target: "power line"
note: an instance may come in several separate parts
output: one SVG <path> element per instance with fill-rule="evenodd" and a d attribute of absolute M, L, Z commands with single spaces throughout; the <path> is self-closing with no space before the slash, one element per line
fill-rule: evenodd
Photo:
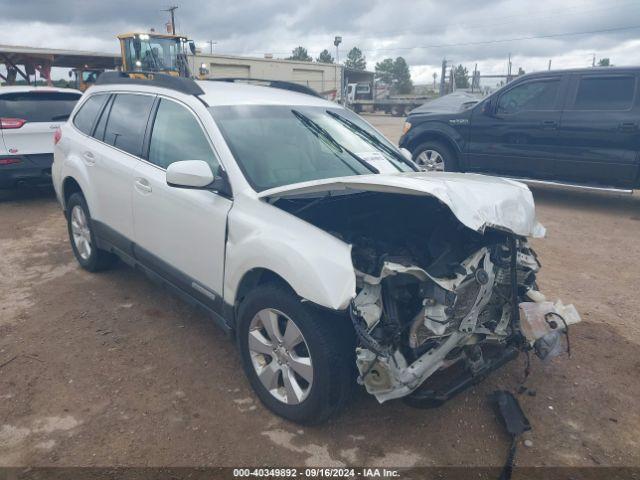
<path fill-rule="evenodd" d="M 639 29 L 640 25 L 634 25 L 632 26 L 616 27 L 605 29 L 594 30 L 575 32 L 564 32 L 552 34 L 544 34 L 493 40 L 469 42 L 452 43 L 446 44 L 437 44 L 406 47 L 397 47 L 370 49 L 362 49 L 363 53 L 367 53 L 393 51 L 424 49 L 449 48 L 453 47 L 487 45 L 512 42 L 539 39 L 546 39 L 593 34 L 602 33 L 607 33 L 637 29 Z M 228 55 L 245 55 L 257 52 L 246 52 L 241 54 L 227 53 L 222 53 Z M 290 52 L 269 52 L 278 55 L 285 55 L 290 54 Z"/>

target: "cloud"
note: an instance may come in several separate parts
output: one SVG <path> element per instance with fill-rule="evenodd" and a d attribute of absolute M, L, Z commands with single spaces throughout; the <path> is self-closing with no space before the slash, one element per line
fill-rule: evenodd
<path fill-rule="evenodd" d="M 476 64 L 483 73 L 505 73 L 507 57 L 511 53 L 513 65 L 529 71 L 546 68 L 550 58 L 554 68 L 589 66 L 593 53 L 599 58 L 608 56 L 618 66 L 638 63 L 640 55 L 637 48 L 640 35 L 640 4 L 635 0 L 536 0 L 451 0 L 444 2 L 437 0 L 328 0 L 318 1 L 258 0 L 200 2 L 195 0 L 181 0 L 176 15 L 178 29 L 205 47 L 207 40 L 217 41 L 216 51 L 233 54 L 260 55 L 268 52 L 284 58 L 298 45 L 305 46 L 314 57 L 325 47 L 334 53 L 333 39 L 336 34 L 344 38 L 339 52 L 342 59 L 353 45 L 362 48 L 371 70 L 382 58 L 402 56 L 409 62 L 415 82 L 433 82 L 432 73 L 440 71 L 440 63 L 445 56 L 451 63 L 462 63 L 471 71 Z M 168 18 L 165 3 L 154 0 L 95 2 L 83 0 L 48 1 L 20 0 L 0 0 L 2 43 L 116 52 L 118 45 L 115 37 L 117 33 L 154 28 L 161 32 Z"/>

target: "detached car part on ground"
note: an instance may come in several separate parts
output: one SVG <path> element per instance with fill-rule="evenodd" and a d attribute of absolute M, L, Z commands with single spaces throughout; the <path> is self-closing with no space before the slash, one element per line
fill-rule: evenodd
<path fill-rule="evenodd" d="M 559 353 L 561 332 L 580 319 L 573 308 L 547 302 L 535 286 L 539 262 L 526 237 L 544 235 L 544 228 L 536 222 L 532 194 L 526 186 L 512 181 L 472 174 L 418 172 L 413 163 L 361 118 L 339 106 L 311 96 L 263 87 L 181 79 L 159 86 L 130 79 L 123 84 L 91 87 L 67 124 L 57 133 L 53 174 L 55 190 L 66 214 L 72 248 L 79 263 L 90 272 L 104 268 L 120 257 L 204 309 L 237 339 L 245 372 L 261 401 L 278 415 L 302 423 L 323 422 L 345 404 L 357 379 L 381 402 L 404 397 L 422 405 L 440 403 L 522 352 L 534 348 L 543 358 Z M 127 130 L 111 128 L 126 120 Z"/>

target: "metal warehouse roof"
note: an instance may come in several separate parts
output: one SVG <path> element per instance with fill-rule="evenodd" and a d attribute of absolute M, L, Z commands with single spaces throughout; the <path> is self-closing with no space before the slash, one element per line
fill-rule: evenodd
<path fill-rule="evenodd" d="M 50 61 L 52 66 L 57 67 L 62 67 L 73 68 L 85 65 L 90 68 L 114 68 L 120 65 L 120 55 L 111 53 L 71 50 L 21 46 L 5 45 L 0 45 L 0 64 L 8 60 L 15 64 L 31 63 L 40 59 Z"/>

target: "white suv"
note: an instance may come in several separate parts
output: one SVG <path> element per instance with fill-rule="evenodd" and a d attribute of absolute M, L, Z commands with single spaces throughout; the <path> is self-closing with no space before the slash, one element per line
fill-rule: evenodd
<path fill-rule="evenodd" d="M 533 345 L 544 356 L 556 343 L 563 326 L 555 325 L 530 333 L 531 319 L 517 308 L 528 303 L 534 317 L 545 309 L 568 316 L 536 291 L 535 277 L 539 264 L 525 237 L 545 233 L 535 219 L 533 198 L 526 185 L 481 175 L 418 172 L 413 163 L 370 125 L 350 111 L 314 96 L 270 87 L 214 81 L 196 81 L 156 75 L 153 79 L 134 79 L 116 72 L 104 74 L 85 96 L 57 136 L 53 173 L 55 189 L 66 215 L 71 243 L 78 262 L 90 272 L 108 267 L 116 257 L 143 270 L 210 314 L 225 330 L 235 334 L 248 380 L 264 404 L 278 415 L 302 423 L 322 422 L 344 404 L 357 380 L 381 402 L 405 396 L 413 403 L 436 405 Z"/>
<path fill-rule="evenodd" d="M 54 132 L 69 116 L 82 94 L 77 90 L 47 87 L 19 86 L 6 86 L 0 88 L 0 189 L 14 188 L 22 185 L 51 184 L 51 166 L 53 158 Z"/>

